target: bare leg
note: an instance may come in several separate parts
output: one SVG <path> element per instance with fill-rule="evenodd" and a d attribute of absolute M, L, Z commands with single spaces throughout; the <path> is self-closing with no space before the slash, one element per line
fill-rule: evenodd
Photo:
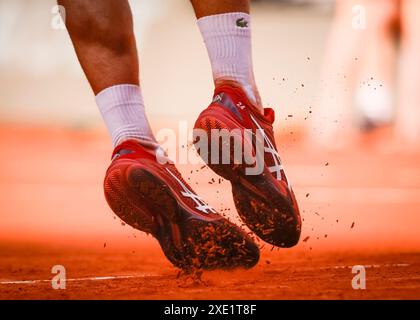
<path fill-rule="evenodd" d="M 367 128 L 392 122 L 394 114 L 394 84 L 396 60 L 396 43 L 395 38 L 396 30 L 399 14 L 399 0 L 384 0 L 382 1 L 365 1 L 367 16 L 367 29 L 363 32 L 364 42 L 361 60 L 361 69 L 358 78 L 357 89 L 355 97 L 356 116 L 358 116 L 359 124 L 362 128 Z"/>
<path fill-rule="evenodd" d="M 224 13 L 235 12 L 239 12 L 250 13 L 250 0 L 210 0 L 206 1 L 200 0 L 190 0 L 194 8 L 197 18 L 202 18 L 200 17 L 206 16 Z"/>
<path fill-rule="evenodd" d="M 401 21 L 402 25 L 401 64 L 399 83 L 399 110 L 396 127 L 398 136 L 411 144 L 401 144 L 407 146 L 411 146 L 417 148 L 420 144 L 420 92 L 419 88 L 420 80 L 420 21 L 418 15 L 420 8 L 420 2 L 416 0 L 404 0 L 402 3 L 402 14 Z"/>
<path fill-rule="evenodd" d="M 111 0 L 94 1 L 84 0 L 58 0 L 59 4 L 64 6 L 66 13 L 66 24 L 80 63 L 95 94 L 97 103 L 109 132 L 114 146 L 128 139 L 135 139 L 143 144 L 153 148 L 157 147 L 154 137 L 146 116 L 141 90 L 139 86 L 139 66 L 131 12 L 128 1 L 124 0 L 117 1 Z"/>
<path fill-rule="evenodd" d="M 335 9 L 334 18 L 331 26 L 326 48 L 320 90 L 320 96 L 318 97 L 317 110 L 312 115 L 311 120 L 316 133 L 314 137 L 310 137 L 309 142 L 312 146 L 314 139 L 319 146 L 330 149 L 338 149 L 343 147 L 348 142 L 352 127 L 351 125 L 352 95 L 357 75 L 357 71 L 360 66 L 361 49 L 363 44 L 363 38 L 361 30 L 352 29 L 352 7 L 360 3 L 355 0 L 341 0 L 335 2 Z"/>
<path fill-rule="evenodd" d="M 95 94 L 108 87 L 119 84 L 139 84 L 139 68 L 137 52 L 133 30 L 133 25 L 131 11 L 127 0 L 116 1 L 112 0 L 91 1 L 87 0 L 58 0 L 58 3 L 64 7 L 66 11 L 66 25 L 81 65 Z"/>
<path fill-rule="evenodd" d="M 398 12 L 397 0 L 371 1 L 341 0 L 336 2 L 336 10 L 326 50 L 325 65 L 323 73 L 323 79 L 319 104 L 320 112 L 315 113 L 313 118 L 315 128 L 318 133 L 317 138 L 319 143 L 328 148 L 341 148 L 348 142 L 352 132 L 353 98 L 356 92 L 356 104 L 360 100 L 358 92 L 364 86 L 376 93 L 372 80 L 379 82 L 378 87 L 392 89 L 393 65 L 395 61 L 395 48 L 393 40 L 391 27 Z M 353 8 L 360 5 L 366 10 L 366 29 L 352 28 L 352 20 L 354 16 Z"/>

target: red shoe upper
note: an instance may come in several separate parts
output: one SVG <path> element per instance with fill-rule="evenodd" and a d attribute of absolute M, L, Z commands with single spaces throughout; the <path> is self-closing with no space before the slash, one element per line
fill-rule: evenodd
<path fill-rule="evenodd" d="M 223 218 L 217 212 L 199 197 L 183 178 L 172 162 L 160 163 L 157 159 L 156 150 L 144 147 L 137 140 L 126 140 L 116 147 L 112 156 L 112 162 L 110 168 L 118 166 L 125 170 L 133 164 L 137 167 L 141 167 L 145 170 L 165 183 L 174 193 L 178 199 L 178 203 L 183 205 L 190 212 L 195 214 L 195 217 L 202 218 L 206 220 L 215 220 Z"/>
<path fill-rule="evenodd" d="M 231 124 L 230 130 L 237 128 L 245 129 L 249 129 L 255 132 L 262 129 L 264 140 L 264 162 L 270 172 L 277 181 L 282 181 L 290 187 L 282 166 L 280 157 L 278 153 L 274 138 L 273 123 L 275 119 L 275 114 L 273 109 L 269 108 L 264 108 L 263 113 L 251 103 L 243 90 L 237 85 L 229 83 L 219 85 L 216 87 L 213 100 L 209 107 L 201 113 L 197 121 L 202 117 L 210 115 L 215 118 L 222 118 L 230 120 L 226 122 Z"/>

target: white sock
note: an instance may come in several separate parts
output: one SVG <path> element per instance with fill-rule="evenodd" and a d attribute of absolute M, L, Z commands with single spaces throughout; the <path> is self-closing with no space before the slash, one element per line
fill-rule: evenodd
<path fill-rule="evenodd" d="M 132 139 L 138 140 L 143 145 L 154 148 L 158 146 L 151 129 L 145 113 L 145 109 L 140 87 L 136 85 L 126 84 L 112 86 L 105 89 L 96 95 L 96 102 L 111 136 L 114 147 L 118 145 L 125 140 Z"/>
<path fill-rule="evenodd" d="M 201 17 L 197 22 L 203 38 L 206 45 L 212 68 L 214 81 L 222 79 L 232 80 L 239 83 L 243 88 L 251 102 L 260 108 L 261 103 L 255 83 L 252 61 L 251 34 L 251 26 L 250 15 L 244 13 L 236 12 L 234 13 L 227 13 Z"/>

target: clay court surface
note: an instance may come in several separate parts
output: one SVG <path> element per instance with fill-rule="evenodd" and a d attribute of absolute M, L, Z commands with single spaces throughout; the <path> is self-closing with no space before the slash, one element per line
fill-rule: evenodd
<path fill-rule="evenodd" d="M 156 247 L 138 246 L 136 253 L 101 250 L 85 250 L 79 251 L 70 247 L 63 250 L 54 250 L 42 248 L 32 248 L 30 255 L 24 255 L 21 247 L 13 246 L 3 250 L 7 251 L 2 264 L 0 298 L 5 299 L 197 299 L 364 299 L 411 299 L 419 297 L 420 283 L 420 261 L 418 253 L 364 252 L 346 252 L 317 254 L 280 252 L 264 252 L 262 261 L 255 269 L 247 271 L 241 270 L 230 272 L 210 272 L 203 275 L 201 281 L 194 281 L 190 278 L 181 276 L 177 279 L 177 273 L 162 256 Z M 65 290 L 52 290 L 50 267 L 58 261 L 66 266 L 68 281 Z M 356 264 L 366 265 L 367 285 L 366 290 L 353 290 L 351 286 L 352 273 L 350 267 Z M 7 282 L 3 279 L 25 279 L 29 282 Z"/>
<path fill-rule="evenodd" d="M 104 200 L 101 187 L 104 172 L 109 160 L 109 141 L 104 131 L 20 127 L 4 125 L 0 130 L 2 139 L 0 175 L 0 299 L 231 299 L 343 299 L 420 298 L 420 238 L 418 233 L 420 204 L 420 155 L 389 150 L 381 145 L 382 136 L 374 136 L 355 141 L 344 151 L 324 151 L 310 146 L 302 136 L 281 135 L 283 160 L 293 183 L 304 219 L 301 243 L 293 249 L 278 250 L 260 242 L 262 253 L 260 263 L 254 269 L 229 272 L 207 272 L 202 275 L 201 282 L 181 275 L 166 260 L 154 239 L 120 223 L 108 208 Z M 222 213 L 237 221 L 227 182 L 209 183 L 214 176 L 208 169 L 197 166 L 180 166 L 186 178 L 197 191 Z M 63 265 L 66 269 L 68 287 L 64 290 L 53 290 L 51 286 L 51 268 L 55 265 Z M 353 290 L 351 285 L 353 265 L 363 265 L 366 269 L 366 290 Z"/>

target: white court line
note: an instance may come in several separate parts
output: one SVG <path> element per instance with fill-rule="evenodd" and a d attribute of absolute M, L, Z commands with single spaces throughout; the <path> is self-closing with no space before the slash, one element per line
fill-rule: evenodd
<path fill-rule="evenodd" d="M 299 186 L 297 183 L 295 189 L 302 191 L 302 195 L 297 191 L 297 195 L 303 200 L 311 202 L 342 203 L 355 203 L 364 204 L 369 203 L 378 204 L 397 204 L 401 203 L 420 204 L 420 188 L 403 188 L 381 187 L 324 187 L 320 186 L 316 187 Z M 308 193 L 312 196 L 305 200 L 304 192 Z"/>
<path fill-rule="evenodd" d="M 360 264 L 366 268 L 371 268 L 390 267 L 407 267 L 411 265 L 409 264 L 401 263 L 398 263 L 394 264 L 385 264 L 381 265 L 377 264 L 366 264 L 368 265 Z M 322 269 L 350 269 L 354 267 L 355 266 L 343 265 L 341 266 L 323 267 L 319 268 Z"/>
<path fill-rule="evenodd" d="M 65 280 L 69 282 L 86 281 L 100 281 L 107 280 L 124 279 L 128 279 L 141 278 L 159 276 L 156 274 L 142 274 L 140 275 L 133 275 L 111 276 L 94 277 L 78 278 L 73 278 L 67 279 Z M 44 279 L 40 280 L 6 280 L 0 281 L 0 285 L 3 284 L 3 285 L 12 284 L 33 284 L 47 282 L 51 282 L 51 278 L 47 280 Z"/>
<path fill-rule="evenodd" d="M 102 281 L 107 280 L 126 279 L 130 279 L 150 277 L 155 277 L 160 275 L 154 274 L 143 274 L 139 275 L 134 275 L 112 276 L 93 277 L 79 278 L 75 278 L 65 279 L 69 282 L 86 281 Z M 47 280 L 44 279 L 40 280 L 6 280 L 0 281 L 0 285 L 19 284 L 34 284 L 38 283 L 51 282 L 51 278 Z M 393 267 L 407 267 L 411 264 L 399 263 L 395 264 L 385 264 L 381 265 L 375 264 L 362 265 L 366 268 Z M 326 269 L 344 269 L 348 268 L 349 269 L 353 268 L 353 266 L 345 265 L 344 266 L 340 266 L 320 267 L 319 269 L 325 270 Z M 288 286 L 279 286 L 284 288 L 288 288 Z"/>

